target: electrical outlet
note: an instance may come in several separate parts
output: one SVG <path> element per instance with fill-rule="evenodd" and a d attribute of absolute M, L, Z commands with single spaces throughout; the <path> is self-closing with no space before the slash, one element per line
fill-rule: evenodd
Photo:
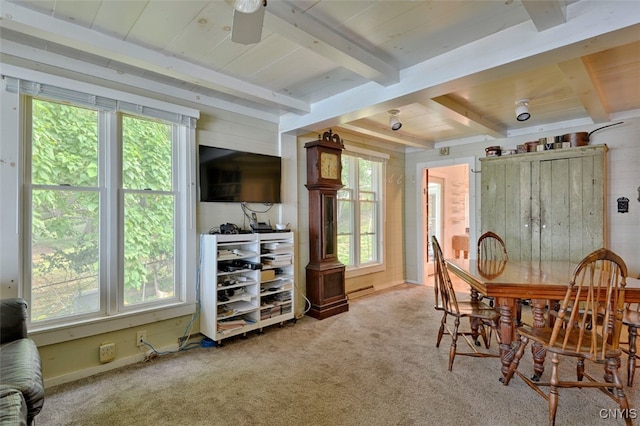
<path fill-rule="evenodd" d="M 115 343 L 105 343 L 100 346 L 99 350 L 99 354 L 100 362 L 102 363 L 106 363 L 111 361 L 115 359 Z"/>
<path fill-rule="evenodd" d="M 136 344 L 139 348 L 140 347 L 144 346 L 144 341 L 146 341 L 146 330 L 140 330 L 142 331 L 138 331 L 136 337 Z"/>

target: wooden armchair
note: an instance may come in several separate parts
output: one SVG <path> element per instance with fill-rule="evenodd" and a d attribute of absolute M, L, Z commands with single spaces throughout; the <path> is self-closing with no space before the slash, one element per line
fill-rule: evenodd
<path fill-rule="evenodd" d="M 508 261 L 508 256 L 505 244 L 501 237 L 495 233 L 490 231 L 487 231 L 480 236 L 477 243 L 477 259 L 479 268 L 489 274 L 492 268 L 491 264 L 495 261 L 500 261 L 504 262 Z M 488 298 L 490 307 L 494 306 L 494 298 Z M 476 296 L 472 289 L 472 297 Z M 487 261 L 492 263 L 485 262 Z"/>
<path fill-rule="evenodd" d="M 502 238 L 495 233 L 488 230 L 479 237 L 477 245 L 477 255 L 478 259 L 501 260 L 508 260 L 508 255 L 505 244 Z"/>
<path fill-rule="evenodd" d="M 618 367 L 621 355 L 619 341 L 625 304 L 624 299 L 624 288 L 626 284 L 627 268 L 623 260 L 614 253 L 606 249 L 600 249 L 586 256 L 576 267 L 552 327 L 536 328 L 529 326 L 521 326 L 516 329 L 520 338 L 519 345 L 504 381 L 505 386 L 516 373 L 533 389 L 548 401 L 549 424 L 554 425 L 559 401 L 559 389 L 572 387 L 581 389 L 598 388 L 618 403 L 628 425 L 632 424 L 629 415 L 629 406 L 618 372 Z M 517 369 L 529 340 L 539 345 L 551 356 L 552 367 L 549 382 L 542 382 L 533 380 L 520 373 Z M 560 359 L 565 356 L 578 359 L 576 372 L 578 380 L 564 380 L 559 377 L 559 367 Z M 604 378 L 599 381 L 585 371 L 585 360 L 604 366 Z M 545 393 L 541 387 L 549 387 L 549 392 Z"/>
<path fill-rule="evenodd" d="M 622 323 L 628 328 L 628 341 L 621 345 L 621 350 L 628 355 L 627 366 L 627 386 L 631 387 L 633 384 L 635 370 L 640 367 L 636 362 L 638 358 L 636 343 L 638 331 L 640 327 L 640 303 L 635 303 L 633 304 L 627 304 L 623 317 Z"/>
<path fill-rule="evenodd" d="M 451 372 L 456 355 L 461 355 L 479 357 L 499 357 L 499 354 L 478 351 L 475 346 L 479 346 L 478 335 L 482 336 L 486 349 L 490 349 L 490 341 L 487 337 L 485 326 L 490 327 L 500 345 L 500 335 L 498 331 L 499 320 L 500 316 L 498 312 L 484 303 L 476 300 L 464 301 L 458 301 L 454 288 L 447 270 L 442 251 L 436 237 L 432 235 L 432 242 L 435 259 L 435 281 L 434 285 L 435 297 L 435 309 L 443 312 L 436 344 L 438 348 L 444 334 L 452 335 L 449 357 L 448 370 Z M 472 351 L 468 352 L 459 352 L 457 346 L 457 340 L 459 336 L 463 336 Z M 460 331 L 460 323 L 462 318 L 469 318 L 471 330 Z M 451 316 L 454 320 L 453 328 L 450 328 L 446 321 Z M 466 337 L 470 335 L 474 341 L 473 343 Z"/>

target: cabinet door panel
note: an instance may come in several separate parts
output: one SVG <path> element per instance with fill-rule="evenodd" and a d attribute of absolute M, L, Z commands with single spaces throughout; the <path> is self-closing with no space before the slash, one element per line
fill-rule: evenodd
<path fill-rule="evenodd" d="M 571 238 L 569 226 L 570 218 L 570 204 L 569 188 L 571 184 L 568 177 L 570 159 L 558 159 L 560 160 L 540 161 L 540 231 L 541 235 L 540 244 L 540 260 L 565 260 L 570 256 Z"/>
<path fill-rule="evenodd" d="M 483 167 L 482 174 L 481 203 L 481 226 L 482 232 L 491 231 L 504 234 L 505 226 L 505 189 L 506 185 L 505 180 L 505 168 L 504 164 L 496 163 Z"/>
<path fill-rule="evenodd" d="M 533 245 L 534 231 L 533 222 L 534 198 L 532 195 L 532 177 L 533 163 L 528 161 L 522 161 L 519 165 L 520 180 L 519 184 L 520 204 L 520 209 L 519 232 L 514 235 L 519 235 L 519 250 L 514 252 L 514 260 L 532 260 L 539 257 L 537 249 L 534 257 Z M 537 201 L 534 206 L 537 208 Z"/>
<path fill-rule="evenodd" d="M 584 157 L 580 159 L 576 159 L 576 164 L 580 165 L 581 174 L 576 172 L 575 179 L 577 185 L 581 185 L 582 189 L 581 194 L 581 205 L 576 205 L 574 210 L 581 209 L 581 221 L 579 228 L 577 223 L 572 230 L 572 235 L 576 236 L 576 243 L 572 249 L 572 253 L 571 260 L 578 261 L 587 254 L 595 250 L 605 246 L 605 234 L 604 230 L 605 216 L 605 185 L 602 184 L 605 182 L 604 154 L 591 157 Z M 577 244 L 578 241 L 577 234 L 581 235 L 580 244 Z"/>
<path fill-rule="evenodd" d="M 570 160 L 570 173 L 569 177 L 570 189 L 570 198 L 573 202 L 571 206 L 571 216 L 569 226 L 569 233 L 571 240 L 571 245 L 568 259 L 578 261 L 592 250 L 586 251 L 588 249 L 584 245 L 590 238 L 586 233 L 594 235 L 597 231 L 589 229 L 593 226 L 588 223 L 590 212 L 594 205 L 592 197 L 589 195 L 592 191 L 591 175 L 593 170 L 591 158 L 576 158 Z"/>
<path fill-rule="evenodd" d="M 522 232 L 521 217 L 521 200 L 527 197 L 521 193 L 522 189 L 520 168 L 521 164 L 517 162 L 510 161 L 505 163 L 505 176 L 504 203 L 505 201 L 504 231 L 492 229 L 505 240 L 505 244 L 509 249 L 515 253 L 520 253 L 522 245 L 527 243 L 522 240 L 521 230 Z"/>
<path fill-rule="evenodd" d="M 503 237 L 511 260 L 568 260 L 577 262 L 592 251 L 605 246 L 605 230 L 606 146 L 590 146 L 584 148 L 523 155 L 515 157 L 482 160 L 482 183 L 481 200 L 482 212 L 480 229 L 484 232 L 489 230 L 497 233 Z"/>

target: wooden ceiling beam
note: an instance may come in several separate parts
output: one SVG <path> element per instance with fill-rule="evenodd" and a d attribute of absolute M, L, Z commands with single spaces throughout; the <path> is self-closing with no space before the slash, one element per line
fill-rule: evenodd
<path fill-rule="evenodd" d="M 571 86 L 573 91 L 580 100 L 594 123 L 600 123 L 610 121 L 609 113 L 603 102 L 599 88 L 593 83 L 597 80 L 591 77 L 591 73 L 583 58 L 577 58 L 572 60 L 561 62 L 557 64 L 562 73 L 564 74 L 568 84 Z"/>
<path fill-rule="evenodd" d="M 406 135 L 394 133 L 394 131 L 380 128 L 376 123 L 364 119 L 348 123 L 339 124 L 338 126 L 347 130 L 360 134 L 380 139 L 407 146 L 425 149 L 431 149 L 435 146 L 433 141 L 423 140 Z"/>
<path fill-rule="evenodd" d="M 334 30 L 311 18 L 301 10 L 285 3 L 276 1 L 269 3 L 266 9 L 265 23 L 269 26 L 269 29 L 301 46 L 322 56 L 335 63 L 385 87 L 400 82 L 399 71 L 381 59 L 368 52 L 359 46 L 337 34 Z"/>
<path fill-rule="evenodd" d="M 496 138 L 504 138 L 507 134 L 507 130 L 503 127 L 496 124 L 486 119 L 476 112 L 461 105 L 445 95 L 431 99 L 427 101 L 421 101 L 424 105 L 456 123 L 463 126 Z"/>
<path fill-rule="evenodd" d="M 521 0 L 523 5 L 537 29 L 541 31 L 560 25 L 566 22 L 566 10 L 565 0 Z"/>

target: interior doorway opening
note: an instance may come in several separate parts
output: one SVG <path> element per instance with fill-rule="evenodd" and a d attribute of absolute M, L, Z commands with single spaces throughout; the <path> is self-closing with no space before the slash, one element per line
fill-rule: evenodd
<path fill-rule="evenodd" d="M 444 166 L 432 167 L 422 169 L 423 197 L 421 217 L 424 218 L 422 226 L 422 249 L 423 257 L 420 264 L 425 265 L 423 279 L 424 284 L 430 282 L 434 273 L 433 252 L 431 245 L 431 236 L 435 235 L 441 246 L 445 258 L 452 258 L 456 256 L 470 256 L 470 224 L 470 193 L 469 164 L 457 164 Z"/>

